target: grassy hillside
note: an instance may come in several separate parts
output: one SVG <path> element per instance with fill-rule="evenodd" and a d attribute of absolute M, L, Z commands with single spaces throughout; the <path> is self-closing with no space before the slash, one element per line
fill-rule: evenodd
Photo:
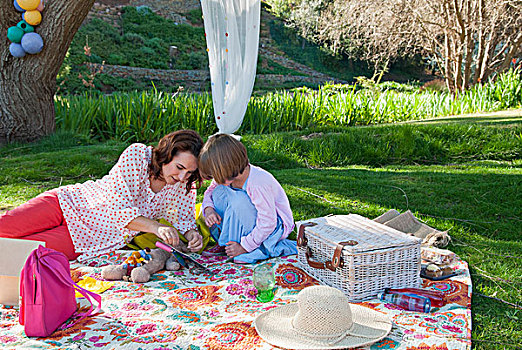
<path fill-rule="evenodd" d="M 134 7 L 128 6 L 112 16 L 112 20 L 103 20 L 92 14 L 91 19 L 85 22 L 75 36 L 58 77 L 59 94 L 80 93 L 84 91 L 95 90 L 106 92 L 120 91 L 147 90 L 154 86 L 163 91 L 176 91 L 179 85 L 170 85 L 152 78 L 136 81 L 128 77 L 113 77 L 95 68 L 90 67 L 88 63 L 93 63 L 158 69 L 207 70 L 208 62 L 201 10 L 193 10 L 182 14 L 190 24 L 180 24 L 171 20 L 161 17 L 145 6 Z M 308 42 L 285 26 L 283 22 L 263 9 L 261 28 L 261 46 L 276 55 L 290 59 L 286 65 L 279 64 L 270 56 L 259 54 L 257 74 L 295 75 L 307 76 L 307 72 L 292 64 L 293 60 L 316 71 L 347 81 L 353 81 L 356 76 L 369 74 L 365 62 L 353 62 L 341 56 L 335 57 L 314 44 Z M 293 83 L 256 84 L 256 89 L 269 90 L 307 85 L 317 87 L 300 81 Z M 419 69 L 409 65 L 406 73 L 402 73 L 402 80 L 412 80 L 421 73 Z M 172 58 L 169 54 L 169 46 L 177 46 L 177 52 Z"/>

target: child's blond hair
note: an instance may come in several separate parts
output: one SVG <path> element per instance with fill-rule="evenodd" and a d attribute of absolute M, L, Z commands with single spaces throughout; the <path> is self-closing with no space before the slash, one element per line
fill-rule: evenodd
<path fill-rule="evenodd" d="M 214 179 L 218 184 L 222 184 L 236 177 L 245 170 L 249 163 L 246 148 L 242 143 L 233 137 L 227 134 L 217 134 L 209 138 L 203 147 L 199 156 L 199 171 L 202 177 L 206 179 Z"/>

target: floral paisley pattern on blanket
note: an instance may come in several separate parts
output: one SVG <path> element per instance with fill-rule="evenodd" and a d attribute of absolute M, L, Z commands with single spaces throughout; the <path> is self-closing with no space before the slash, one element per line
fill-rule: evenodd
<path fill-rule="evenodd" d="M 142 284 L 117 281 L 114 286 L 102 294 L 104 312 L 94 317 L 88 317 L 72 327 L 55 333 L 47 338 L 27 338 L 18 322 L 18 307 L 0 306 L 0 349 L 29 348 L 51 349 L 64 348 L 90 348 L 107 349 L 120 348 L 201 350 L 206 349 L 273 349 L 258 336 L 252 324 L 257 315 L 274 307 L 294 302 L 299 290 L 319 283 L 296 266 L 295 256 L 270 259 L 276 270 L 277 288 L 274 300 L 268 303 L 261 303 L 256 300 L 256 290 L 251 282 L 252 265 L 238 265 L 226 262 L 226 257 L 197 257 L 198 261 L 209 267 L 213 274 L 192 268 L 178 271 L 161 271 L 153 276 L 149 282 Z M 427 314 L 405 311 L 392 304 L 384 303 L 376 299 L 365 301 L 361 305 L 389 315 L 395 322 L 390 334 L 380 341 L 363 349 L 436 350 L 469 350 L 471 346 L 471 282 L 466 261 L 455 261 L 456 267 L 461 271 L 459 275 L 443 281 L 425 281 L 422 287 L 447 292 L 450 303 Z M 131 251 L 118 251 L 93 258 L 85 264 L 71 263 L 71 273 L 75 281 L 87 277 L 101 279 L 101 266 L 121 263 Z M 85 299 L 76 299 L 81 308 L 88 307 Z"/>

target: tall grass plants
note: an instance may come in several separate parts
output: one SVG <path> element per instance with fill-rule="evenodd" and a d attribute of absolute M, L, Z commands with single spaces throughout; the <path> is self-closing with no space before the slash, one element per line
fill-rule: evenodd
<path fill-rule="evenodd" d="M 522 106 L 522 78 L 519 70 L 511 70 L 492 83 L 476 86 L 455 96 L 444 92 L 389 88 L 389 84 L 384 83 L 371 88 L 360 89 L 356 86 L 323 85 L 319 90 L 301 88 L 251 97 L 239 134 L 265 134 L 284 131 L 294 131 L 324 127 L 338 127 L 398 122 L 484 111 L 491 111 Z M 115 138 L 126 142 L 156 140 L 162 135 L 179 128 L 190 128 L 208 136 L 216 131 L 211 97 L 208 93 L 198 94 L 177 93 L 169 94 L 153 90 L 149 92 L 116 93 L 111 95 L 93 93 L 76 96 L 60 96 L 56 98 L 57 129 L 64 131 L 73 131 L 103 140 Z"/>

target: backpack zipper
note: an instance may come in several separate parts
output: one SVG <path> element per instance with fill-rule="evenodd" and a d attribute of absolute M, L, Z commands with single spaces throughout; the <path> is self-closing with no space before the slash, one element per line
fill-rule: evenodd
<path fill-rule="evenodd" d="M 37 288 L 38 288 L 37 283 L 36 275 L 37 274 L 33 273 L 34 289 L 33 300 L 33 304 L 36 304 L 36 302 Z"/>

